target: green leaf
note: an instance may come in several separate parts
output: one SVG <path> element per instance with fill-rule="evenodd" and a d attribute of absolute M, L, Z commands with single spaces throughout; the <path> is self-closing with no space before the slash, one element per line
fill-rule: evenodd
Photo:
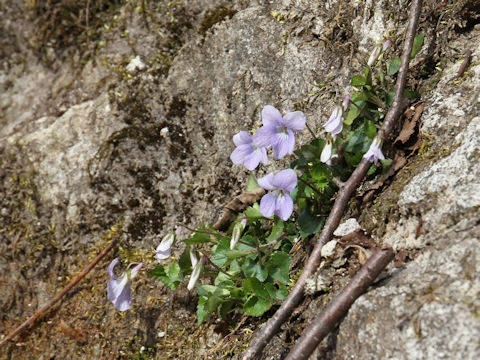
<path fill-rule="evenodd" d="M 243 284 L 244 291 L 247 293 L 253 293 L 257 296 L 264 299 L 269 300 L 270 298 L 269 294 L 264 285 L 255 277 L 249 277 L 244 280 L 242 286 Z"/>
<path fill-rule="evenodd" d="M 312 167 L 311 172 L 312 179 L 314 180 L 316 185 L 319 190 L 324 187 L 328 184 L 330 179 L 331 179 L 331 173 L 329 168 L 326 164 L 319 162 Z"/>
<path fill-rule="evenodd" d="M 371 139 L 372 139 L 376 136 L 377 130 L 376 126 L 375 125 L 372 121 L 368 120 L 365 123 L 364 128 L 365 134 Z"/>
<path fill-rule="evenodd" d="M 184 276 L 181 270 L 180 271 L 180 266 L 176 263 L 172 263 L 166 268 L 160 265 L 153 269 L 148 272 L 149 275 L 161 281 L 171 289 L 176 290 L 179 284 L 184 280 Z"/>
<path fill-rule="evenodd" d="M 218 313 L 221 319 L 225 318 L 228 314 L 228 313 L 231 309 L 235 303 L 235 301 L 233 300 L 228 300 L 221 303 L 218 309 Z"/>
<path fill-rule="evenodd" d="M 203 233 L 197 232 L 191 237 L 182 241 L 188 245 L 201 244 L 203 243 L 210 242 L 210 236 L 211 235 Z M 201 226 L 198 230 L 204 231 L 206 230 L 205 226 Z"/>
<path fill-rule="evenodd" d="M 318 217 L 311 215 L 307 208 L 300 215 L 298 218 L 298 224 L 301 231 L 307 235 L 313 234 L 318 232 L 322 227 L 325 221 L 326 220 L 322 217 Z"/>
<path fill-rule="evenodd" d="M 358 106 L 363 109 L 364 103 L 356 102 L 355 103 L 357 106 L 354 105 L 350 106 L 350 108 L 345 119 L 344 120 L 344 124 L 349 126 L 352 125 L 353 122 L 361 113 L 360 109 L 356 107 Z"/>
<path fill-rule="evenodd" d="M 423 43 L 424 36 L 422 32 L 421 32 L 415 36 L 412 49 L 411 55 L 411 59 L 415 58 L 415 57 L 420 50 L 421 50 Z"/>
<path fill-rule="evenodd" d="M 200 297 L 197 304 L 197 319 L 199 326 L 211 313 L 206 307 L 207 297 L 203 296 L 200 296 Z"/>
<path fill-rule="evenodd" d="M 250 174 L 247 185 L 247 191 L 251 191 L 260 188 L 260 187 L 258 184 L 257 179 L 254 173 L 250 173 Z"/>
<path fill-rule="evenodd" d="M 394 90 L 390 90 L 392 91 L 387 92 L 385 96 L 386 99 L 385 100 L 387 106 L 390 107 L 392 105 L 394 97 Z"/>
<path fill-rule="evenodd" d="M 372 164 L 369 169 L 367 173 L 368 177 L 369 176 L 375 173 L 378 168 L 375 164 Z"/>
<path fill-rule="evenodd" d="M 401 59 L 399 58 L 395 58 L 395 59 L 387 61 L 387 73 L 389 76 L 393 76 L 395 74 L 399 71 L 401 63 Z"/>
<path fill-rule="evenodd" d="M 242 270 L 245 275 L 245 277 L 253 277 L 257 278 L 261 282 L 265 281 L 268 275 L 268 272 L 266 268 L 261 268 L 263 267 L 259 264 L 249 259 L 245 261 L 245 262 L 241 267 Z"/>
<path fill-rule="evenodd" d="M 280 301 L 281 301 L 285 300 L 288 295 L 288 288 L 284 285 L 278 284 L 279 288 L 277 289 L 274 284 L 270 283 L 266 283 L 268 284 L 265 284 L 265 287 L 269 293 L 270 297 L 275 300 Z"/>
<path fill-rule="evenodd" d="M 367 135 L 363 130 L 364 129 L 358 129 L 351 135 L 347 141 L 345 146 L 344 149 L 346 152 L 355 153 L 365 153 L 368 149 L 370 145 L 371 141 Z"/>
<path fill-rule="evenodd" d="M 243 309 L 246 314 L 250 316 L 260 316 L 262 315 L 271 308 L 273 302 L 265 300 L 254 295 L 251 295 L 245 303 Z"/>
<path fill-rule="evenodd" d="M 212 248 L 213 254 L 210 259 L 214 264 L 220 267 L 222 267 L 227 263 L 228 259 L 226 253 L 231 250 L 230 249 L 230 240 L 232 240 L 228 237 L 223 237 L 216 246 Z"/>
<path fill-rule="evenodd" d="M 347 162 L 350 166 L 355 167 L 359 164 L 362 159 L 363 155 L 366 151 L 366 150 L 363 152 L 355 153 L 353 154 L 349 153 L 345 153 L 345 158 Z"/>
<path fill-rule="evenodd" d="M 230 250 L 225 253 L 225 254 L 228 260 L 231 260 L 247 256 L 247 255 L 251 254 L 251 251 L 232 250 Z"/>
<path fill-rule="evenodd" d="M 386 173 L 392 164 L 393 160 L 389 158 L 387 158 L 383 160 L 380 160 L 382 164 L 382 173 Z"/>
<path fill-rule="evenodd" d="M 206 303 L 206 307 L 209 312 L 210 313 L 214 312 L 223 301 L 223 299 L 216 294 L 214 293 L 209 296 L 207 301 Z"/>
<path fill-rule="evenodd" d="M 261 218 L 263 218 L 263 216 L 260 211 L 258 203 L 255 203 L 255 204 L 251 206 L 246 209 L 245 214 L 246 215 L 248 220 L 252 222 L 257 220 Z"/>
<path fill-rule="evenodd" d="M 273 279 L 278 281 L 284 284 L 288 284 L 290 281 L 289 274 L 291 262 L 291 258 L 287 253 L 279 251 L 274 253 L 271 257 L 269 262 L 268 269 L 269 274 Z"/>
<path fill-rule="evenodd" d="M 358 105 L 360 106 L 359 102 L 363 102 L 368 100 L 368 93 L 364 91 L 358 91 L 354 93 L 351 98 L 351 101 L 354 101 Z"/>
<path fill-rule="evenodd" d="M 355 75 L 352 77 L 351 84 L 353 86 L 362 86 L 366 84 L 366 78 L 363 76 L 359 75 Z"/>
<path fill-rule="evenodd" d="M 241 243 L 238 243 L 237 246 L 237 250 L 248 252 L 246 251 L 250 251 L 256 247 L 256 241 L 254 237 L 252 235 L 248 234 L 246 235 L 245 235 L 241 238 L 242 242 L 247 243 L 245 244 Z M 252 246 L 246 245 L 247 244 L 249 244 Z"/>
<path fill-rule="evenodd" d="M 311 161 L 316 159 L 320 157 L 321 151 L 324 145 L 324 140 L 320 139 L 313 139 L 309 144 L 303 145 L 300 149 L 295 151 L 295 154 L 300 157 L 304 157 L 306 161 Z"/>
<path fill-rule="evenodd" d="M 268 243 L 269 243 L 279 238 L 284 232 L 284 223 L 279 218 L 275 218 L 275 222 L 271 232 L 267 239 L 266 239 Z"/>

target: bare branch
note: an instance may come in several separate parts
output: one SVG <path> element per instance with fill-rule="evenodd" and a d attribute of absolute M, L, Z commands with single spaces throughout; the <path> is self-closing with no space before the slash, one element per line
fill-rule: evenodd
<path fill-rule="evenodd" d="M 108 253 L 117 243 L 119 238 L 115 237 L 112 241 L 84 270 L 70 281 L 71 282 L 42 308 L 34 313 L 34 314 L 15 329 L 7 336 L 0 341 L 0 347 L 5 344 L 23 331 L 28 327 L 34 324 L 38 320 L 45 316 L 53 307 L 57 302 L 61 300 L 66 293 L 67 293 L 90 272 Z"/>
<path fill-rule="evenodd" d="M 323 229 L 305 266 L 297 282 L 287 298 L 258 334 L 245 353 L 242 359 L 246 360 L 258 358 L 263 349 L 280 327 L 288 318 L 295 308 L 303 298 L 303 290 L 306 279 L 313 275 L 318 267 L 320 260 L 322 247 L 330 240 L 342 217 L 351 196 L 365 176 L 371 164 L 367 159 L 362 160 L 343 187 L 339 190 L 337 198 Z M 385 140 L 390 133 L 394 124 L 399 118 L 405 109 L 406 105 L 403 94 L 406 83 L 410 57 L 422 4 L 422 0 L 413 0 L 410 13 L 409 20 L 401 62 L 401 66 L 396 83 L 394 99 L 392 106 L 386 115 L 378 135 Z"/>
<path fill-rule="evenodd" d="M 340 320 L 347 314 L 349 309 L 356 299 L 363 294 L 374 281 L 380 273 L 394 257 L 394 251 L 389 247 L 382 249 L 377 249 L 336 298 L 332 300 L 329 304 L 311 323 L 311 324 L 303 333 L 287 356 L 285 360 L 300 360 L 307 359 L 315 349 L 322 339 L 332 331 Z"/>

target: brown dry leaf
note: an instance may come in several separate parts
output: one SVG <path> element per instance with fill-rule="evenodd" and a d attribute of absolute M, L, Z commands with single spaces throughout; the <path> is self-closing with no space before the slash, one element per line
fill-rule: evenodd
<path fill-rule="evenodd" d="M 229 226 L 235 219 L 238 213 L 246 209 L 250 205 L 256 202 L 265 194 L 265 190 L 262 188 L 254 190 L 245 192 L 237 196 L 232 200 L 223 208 L 223 212 L 221 218 L 213 225 L 213 229 L 223 231 L 227 230 Z"/>
<path fill-rule="evenodd" d="M 346 235 L 345 235 L 339 240 L 340 244 L 344 245 L 356 245 L 360 246 L 364 248 L 372 248 L 376 247 L 376 243 L 375 242 L 371 237 L 367 235 L 363 229 L 358 229 Z"/>
<path fill-rule="evenodd" d="M 397 138 L 395 139 L 394 144 L 399 142 L 403 144 L 410 140 L 410 139 L 415 132 L 416 127 L 418 122 L 425 107 L 425 103 L 423 103 L 418 105 L 415 109 L 413 115 L 411 109 L 408 109 L 405 114 L 407 118 L 404 123 L 401 131 Z M 409 119 L 410 115 L 412 117 Z"/>

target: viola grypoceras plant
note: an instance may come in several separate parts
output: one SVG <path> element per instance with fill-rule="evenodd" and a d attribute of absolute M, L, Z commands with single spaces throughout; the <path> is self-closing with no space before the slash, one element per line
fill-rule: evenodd
<path fill-rule="evenodd" d="M 295 135 L 306 127 L 306 117 L 302 111 L 287 112 L 283 117 L 279 110 L 269 104 L 261 111 L 262 125 L 255 134 L 242 130 L 233 137 L 235 148 L 230 157 L 234 164 L 241 165 L 251 171 L 261 164 L 268 165 L 268 152 L 272 147 L 274 159 L 279 159 L 294 154 L 297 158 L 290 164 L 290 168 L 271 173 L 258 179 L 251 173 L 247 191 L 262 187 L 269 191 L 259 202 L 248 207 L 232 224 L 225 234 L 206 224 L 193 231 L 191 236 L 180 240 L 177 232 L 169 233 L 156 248 L 155 257 L 161 264 L 148 273 L 160 280 L 173 290 L 185 283 L 188 290 L 198 292 L 197 318 L 200 323 L 213 313 L 223 318 L 232 311 L 238 311 L 253 316 L 260 316 L 287 296 L 290 279 L 291 249 L 296 242 L 304 240 L 321 229 L 331 207 L 333 197 L 338 189 L 336 184 L 347 179 L 363 157 L 374 163 L 369 174 L 375 173 L 380 165 L 389 166 L 381 150 L 382 142 L 377 136 L 377 130 L 393 98 L 392 86 L 399 59 L 389 59 L 387 51 L 391 43 L 387 41 L 373 51 L 362 74 L 353 76 L 350 94 L 343 99 L 342 104 L 334 107 L 330 117 L 324 125 L 325 135 L 316 137 L 309 143 L 295 150 Z M 181 242 L 183 251 L 180 256 L 172 255 L 172 248 L 178 248 Z M 412 56 L 420 49 L 422 39 L 416 39 Z"/>

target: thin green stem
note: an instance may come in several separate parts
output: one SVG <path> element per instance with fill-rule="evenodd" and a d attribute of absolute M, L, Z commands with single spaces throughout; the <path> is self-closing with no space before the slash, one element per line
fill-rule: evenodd
<path fill-rule="evenodd" d="M 234 280 L 241 281 L 242 279 L 236 277 L 230 274 L 215 264 L 205 253 L 200 251 L 200 254 L 205 257 L 205 258 L 210 265 L 212 266 L 218 271 L 226 275 L 232 279 Z"/>
<path fill-rule="evenodd" d="M 224 235 L 219 233 L 216 233 L 204 230 L 197 230 L 189 227 L 183 224 L 178 224 L 181 226 L 192 232 L 200 233 L 214 236 L 218 238 L 224 237 Z"/>
<path fill-rule="evenodd" d="M 307 123 L 306 122 L 306 127 L 310 133 L 312 135 L 314 139 L 317 139 L 316 135 L 314 133 Z"/>
<path fill-rule="evenodd" d="M 305 181 L 302 177 L 298 177 L 298 181 L 299 180 L 308 186 L 315 192 L 319 195 L 323 195 L 322 194 L 315 186 L 315 185 L 312 184 L 306 180 Z"/>
<path fill-rule="evenodd" d="M 375 122 L 375 119 L 362 108 L 354 102 L 355 101 L 350 100 L 350 103 L 354 105 L 358 110 L 359 108 L 359 111 L 369 119 L 374 122 Z"/>

